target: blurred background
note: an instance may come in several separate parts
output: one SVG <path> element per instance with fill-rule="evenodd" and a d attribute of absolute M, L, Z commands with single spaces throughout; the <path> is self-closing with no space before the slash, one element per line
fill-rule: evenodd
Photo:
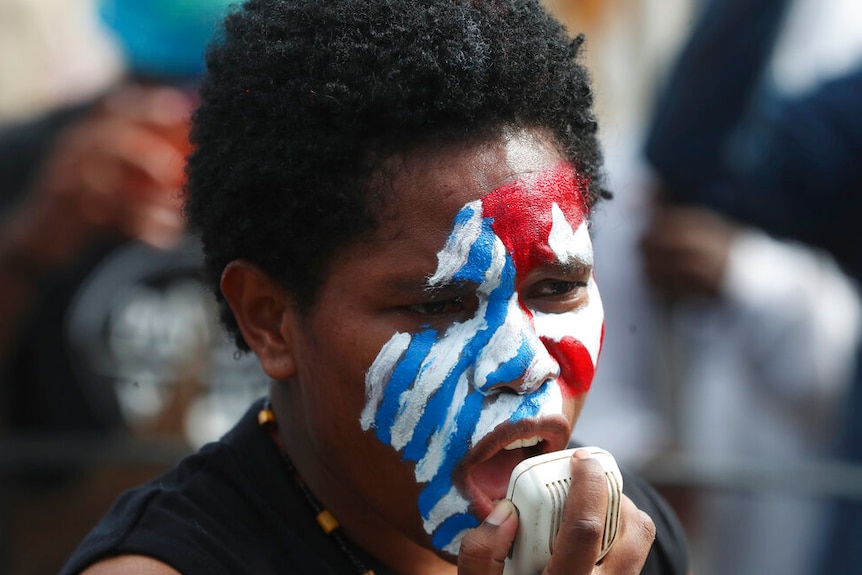
<path fill-rule="evenodd" d="M 597 279 L 605 306 L 606 334 L 596 379 L 574 434 L 577 441 L 605 446 L 629 467 L 639 470 L 666 494 L 684 523 L 692 544 L 694 572 L 701 575 L 861 573 L 862 555 L 855 542 L 862 536 L 862 431 L 859 280 L 862 275 L 862 170 L 858 161 L 862 146 L 862 4 L 843 0 L 556 0 L 552 5 L 575 32 L 585 32 L 609 180 L 616 198 L 600 207 L 593 219 Z"/>
<path fill-rule="evenodd" d="M 219 437 L 268 386 L 253 356 L 237 356 L 216 322 L 215 303 L 201 285 L 198 243 L 185 232 L 179 211 L 187 132 L 206 45 L 229 2 L 219 0 L 0 0 L 0 490 L 0 574 L 55 574 L 80 540 L 123 489 L 154 476 L 203 443 Z"/>
<path fill-rule="evenodd" d="M 862 557 L 851 541 L 861 536 L 862 470 L 859 466 L 860 353 L 860 186 L 862 4 L 846 0 L 545 0 L 572 32 L 586 34 L 585 58 L 591 69 L 612 200 L 600 205 L 593 222 L 598 278 L 606 313 L 605 343 L 597 377 L 573 439 L 610 449 L 622 464 L 643 474 L 667 496 L 686 526 L 697 575 L 862 573 Z M 198 245 L 184 231 L 178 209 L 187 130 L 205 45 L 229 3 L 225 0 L 0 0 L 0 574 L 53 574 L 119 492 L 169 467 L 185 454 L 220 435 L 267 386 L 252 356 L 236 356 L 215 322 L 214 305 L 200 284 Z"/>

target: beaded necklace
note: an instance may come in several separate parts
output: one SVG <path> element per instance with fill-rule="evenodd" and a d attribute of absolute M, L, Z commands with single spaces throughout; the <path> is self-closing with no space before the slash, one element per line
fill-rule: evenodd
<path fill-rule="evenodd" d="M 354 567 L 359 575 L 375 575 L 374 571 L 366 567 L 363 561 L 352 548 L 351 544 L 341 531 L 339 523 L 329 511 L 323 508 L 311 493 L 300 474 L 293 464 L 278 437 L 277 433 L 278 425 L 275 414 L 272 410 L 269 399 L 258 413 L 258 425 L 269 432 L 281 455 L 283 461 L 314 513 L 318 524 L 326 535 L 331 537 Z"/>

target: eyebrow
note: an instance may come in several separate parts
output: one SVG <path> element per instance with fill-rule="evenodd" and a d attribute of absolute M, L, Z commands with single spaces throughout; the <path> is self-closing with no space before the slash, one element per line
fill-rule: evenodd
<path fill-rule="evenodd" d="M 552 270 L 565 275 L 576 275 L 593 270 L 593 263 L 584 260 L 575 256 L 573 256 L 562 262 L 555 259 L 543 261 L 535 267 L 547 270 Z"/>
<path fill-rule="evenodd" d="M 430 279 L 432 274 L 419 278 L 413 277 L 393 280 L 390 285 L 393 292 L 408 294 L 420 294 L 426 296 L 439 297 L 472 293 L 478 287 L 474 282 L 454 279 L 441 284 L 431 284 Z M 552 270 L 565 275 L 575 275 L 592 270 L 594 264 L 576 256 L 572 256 L 565 261 L 560 261 L 555 258 L 544 259 L 536 268 L 542 268 L 546 270 Z"/>
<path fill-rule="evenodd" d="M 478 286 L 473 282 L 462 280 L 454 280 L 441 284 L 432 285 L 427 282 L 424 286 L 423 291 L 426 295 L 435 297 L 454 296 L 475 292 Z"/>
<path fill-rule="evenodd" d="M 553 262 L 553 265 L 567 271 L 569 270 L 574 271 L 582 271 L 586 269 L 590 269 L 593 267 L 593 263 L 577 257 L 573 257 L 564 262 Z"/>
<path fill-rule="evenodd" d="M 391 284 L 393 291 L 405 293 L 413 293 L 429 295 L 433 295 L 441 293 L 459 293 L 465 291 L 470 282 L 455 280 L 442 284 L 431 284 L 429 281 L 431 275 L 416 279 L 395 280 Z"/>

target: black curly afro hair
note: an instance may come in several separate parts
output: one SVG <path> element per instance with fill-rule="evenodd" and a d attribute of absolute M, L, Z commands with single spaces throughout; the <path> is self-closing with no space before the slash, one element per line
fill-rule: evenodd
<path fill-rule="evenodd" d="M 248 349 L 217 285 L 226 264 L 240 257 L 252 261 L 283 284 L 302 310 L 312 305 L 333 254 L 342 246 L 376 230 L 379 211 L 369 180 L 384 159 L 417 145 L 480 137 L 509 126 L 542 129 L 556 136 L 560 148 L 589 181 L 588 204 L 608 194 L 602 187 L 601 158 L 588 75 L 578 61 L 582 38 L 574 38 L 534 0 L 249 0 L 229 14 L 218 37 L 207 53 L 207 72 L 201 86 L 201 102 L 192 123 L 193 152 L 188 161 L 186 216 L 203 241 L 206 273 L 222 308 L 222 320 L 241 350 Z"/>

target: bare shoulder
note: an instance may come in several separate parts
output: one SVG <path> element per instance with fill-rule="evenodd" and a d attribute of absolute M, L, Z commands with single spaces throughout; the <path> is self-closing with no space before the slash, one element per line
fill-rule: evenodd
<path fill-rule="evenodd" d="M 167 564 L 153 558 L 141 555 L 123 555 L 100 561 L 92 565 L 82 572 L 81 575 L 113 575 L 117 574 L 130 575 L 181 575 L 179 572 Z"/>

